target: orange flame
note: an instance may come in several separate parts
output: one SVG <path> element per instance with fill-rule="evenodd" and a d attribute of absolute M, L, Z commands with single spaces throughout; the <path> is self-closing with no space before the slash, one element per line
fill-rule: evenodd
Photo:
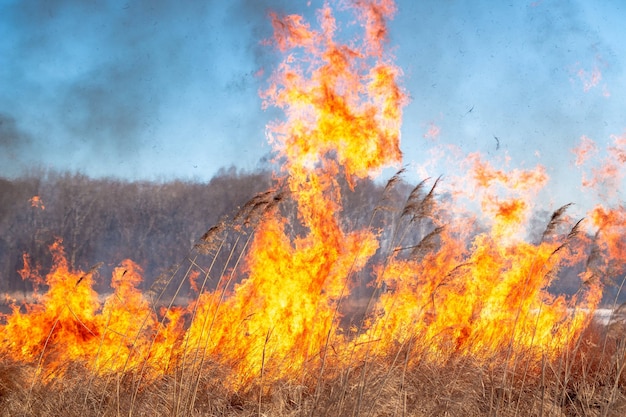
<path fill-rule="evenodd" d="M 45 210 L 45 207 L 42 200 L 41 200 L 40 196 L 35 195 L 28 201 L 31 203 L 31 207 L 38 208 L 42 210 Z"/>
<path fill-rule="evenodd" d="M 125 261 L 113 272 L 112 285 L 115 292 L 102 303 L 93 288 L 93 272 L 73 271 L 69 269 L 60 242 L 55 242 L 51 248 L 55 266 L 45 279 L 48 290 L 41 298 L 38 304 L 30 305 L 27 313 L 22 313 L 17 305 L 2 327 L 1 350 L 10 353 L 15 359 L 29 362 L 39 358 L 47 371 L 62 369 L 70 361 L 87 363 L 89 368 L 99 373 L 115 372 L 145 364 L 160 371 L 167 369 L 169 355 L 151 344 L 157 327 L 156 317 L 135 286 L 141 281 L 140 268 L 131 261 Z M 170 319 L 169 326 L 176 327 L 177 323 L 175 317 Z"/>
<path fill-rule="evenodd" d="M 215 303 L 214 296 L 201 297 L 198 301 L 200 308 L 189 332 L 193 345 L 206 345 L 211 353 L 229 357 L 241 381 L 260 373 L 264 362 L 279 361 L 280 373 L 276 377 L 289 375 L 321 351 L 338 320 L 337 303 L 350 289 L 350 276 L 362 268 L 378 247 L 375 235 L 369 230 L 347 233 L 341 228 L 338 217 L 341 196 L 337 179 L 341 168 L 350 183 L 354 177 L 362 177 L 400 160 L 399 133 L 402 103 L 406 100 L 396 82 L 398 70 L 382 61 L 382 17 L 394 11 L 388 3 L 358 5 L 358 11 L 366 17 L 366 45 L 361 48 L 338 44 L 334 39 L 335 21 L 328 5 L 319 12 L 321 31 L 312 30 L 299 16 L 272 17 L 277 45 L 283 51 L 303 48 L 309 55 L 307 68 L 300 67 L 291 55 L 282 63 L 265 95 L 266 105 L 272 104 L 285 109 L 287 121 L 271 126 L 269 138 L 284 159 L 283 171 L 288 172 L 287 185 L 292 196 L 298 204 L 298 217 L 307 231 L 293 239 L 286 231 L 286 221 L 275 212 L 264 218 L 257 231 L 247 260 L 247 276 L 221 304 Z M 207 314 L 216 318 L 205 332 Z M 374 64 L 369 70 L 365 64 L 372 59 Z"/>
<path fill-rule="evenodd" d="M 263 95 L 266 105 L 284 109 L 285 119 L 269 126 L 269 139 L 280 157 L 283 177 L 277 179 L 277 186 L 296 203 L 297 219 L 290 219 L 281 210 L 279 195 L 270 192 L 252 201 L 234 228 L 241 233 L 241 255 L 219 274 L 216 288 L 208 292 L 204 284 L 213 277 L 212 267 L 194 271 L 195 259 L 186 276 L 198 296 L 187 308 L 158 307 L 136 288 L 142 279 L 140 267 L 128 259 L 114 270 L 111 282 L 113 293 L 102 302 L 93 289 L 93 272 L 71 271 L 58 242 L 51 247 L 56 265 L 46 277 L 47 292 L 24 313 L 17 305 L 1 326 L 0 350 L 20 361 L 38 363 L 45 372 L 59 372 L 67 362 L 79 362 L 99 374 L 136 371 L 148 379 L 173 372 L 174 368 L 201 369 L 209 360 L 230 369 L 226 383 L 240 387 L 259 377 L 266 380 L 291 379 L 333 363 L 338 370 L 371 357 L 391 355 L 403 348 L 412 353 L 412 361 L 429 360 L 440 364 L 455 355 L 468 355 L 485 362 L 498 358 L 508 360 L 524 353 L 532 357 L 555 355 L 581 332 L 602 295 L 598 263 L 581 273 L 581 290 L 574 296 L 553 296 L 547 290 L 562 265 L 579 263 L 592 243 L 623 268 L 626 263 L 624 210 L 598 207 L 591 214 L 593 225 L 601 230 L 595 242 L 581 235 L 579 225 L 564 216 L 565 207 L 555 212 L 539 242 L 529 243 L 521 237 L 536 193 L 549 181 L 543 166 L 528 170 L 499 170 L 473 153 L 466 160 L 471 189 L 469 198 L 479 202 L 488 224 L 479 228 L 477 220 L 454 209 L 454 203 L 436 199 L 436 184 L 426 192 L 426 181 L 414 188 L 398 215 L 391 242 L 382 242 L 378 232 L 370 229 L 350 230 L 340 221 L 341 197 L 338 176 L 344 175 L 349 185 L 402 160 L 399 143 L 402 109 L 407 99 L 398 82 L 400 71 L 383 52 L 387 34 L 385 22 L 396 11 L 392 0 L 355 1 L 355 8 L 364 30 L 364 44 L 341 44 L 336 38 L 336 22 L 328 4 L 318 12 L 319 30 L 313 29 L 301 16 L 272 16 L 275 46 L 286 55 Z M 373 267 L 371 308 L 359 328 L 341 329 L 341 304 L 356 284 L 355 276 L 374 263 L 377 252 L 384 260 Z M 615 138 L 610 160 L 624 162 L 624 138 Z M 585 141 L 578 152 L 581 163 L 591 146 Z M 561 236 L 555 230 L 565 224 L 571 229 Z M 373 213 L 389 209 L 385 201 Z M 218 254 L 222 243 L 210 250 Z M 25 263 L 24 276 L 32 275 Z"/>
<path fill-rule="evenodd" d="M 626 164 L 626 135 L 622 136 L 612 135 L 611 138 L 614 143 L 606 148 L 606 156 L 601 162 L 600 167 L 591 167 L 591 175 L 587 172 L 583 172 L 583 176 L 582 183 L 583 187 L 596 190 L 601 198 L 605 200 L 613 199 L 620 194 L 621 186 L 621 181 L 625 178 L 626 174 L 624 167 Z M 581 145 L 573 151 L 578 155 L 577 162 L 580 161 L 580 165 L 584 165 L 588 161 L 583 157 L 589 152 L 596 151 L 595 144 L 591 139 L 583 137 Z"/>
<path fill-rule="evenodd" d="M 572 151 L 576 156 L 575 165 L 578 167 L 584 164 L 584 163 L 591 155 L 597 151 L 597 148 L 594 141 L 586 136 L 583 135 L 579 146 L 575 147 Z"/>
<path fill-rule="evenodd" d="M 429 139 L 436 139 L 440 134 L 441 130 L 442 129 L 433 122 L 430 122 L 428 126 L 428 130 L 427 131 L 423 136 L 424 138 Z"/>

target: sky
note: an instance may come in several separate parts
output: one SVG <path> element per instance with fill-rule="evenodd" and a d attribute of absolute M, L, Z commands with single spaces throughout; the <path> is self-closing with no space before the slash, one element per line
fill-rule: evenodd
<path fill-rule="evenodd" d="M 270 0 L 197 1 L 151 0 L 105 1 L 69 0 L 0 0 L 0 177 L 10 178 L 43 169 L 69 170 L 95 177 L 114 177 L 132 180 L 208 180 L 222 168 L 234 167 L 248 171 L 266 167 L 272 150 L 266 139 L 266 125 L 281 115 L 276 109 L 263 110 L 259 93 L 282 58 L 276 50 L 262 42 L 273 34 L 268 12 L 303 14 L 312 23 L 322 1 Z M 401 148 L 409 177 L 438 176 L 459 168 L 458 160 L 475 151 L 501 166 L 528 168 L 543 164 L 556 188 L 555 205 L 583 192 L 572 180 L 575 157 L 571 151 L 586 136 L 603 148 L 626 131 L 626 32 L 622 29 L 626 16 L 626 6 L 618 0 L 600 2 L 551 0 L 521 1 L 397 0 L 397 13 L 390 23 L 389 51 L 403 72 L 401 83 L 411 100 L 404 110 Z"/>

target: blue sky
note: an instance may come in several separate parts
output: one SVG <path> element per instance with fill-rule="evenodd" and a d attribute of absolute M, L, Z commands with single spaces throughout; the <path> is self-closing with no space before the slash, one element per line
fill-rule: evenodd
<path fill-rule="evenodd" d="M 253 0 L 177 2 L 172 0 L 116 1 L 51 0 L 0 0 L 0 176 L 11 177 L 40 168 L 80 171 L 91 176 L 111 176 L 129 179 L 165 180 L 175 178 L 208 180 L 222 167 L 234 166 L 247 170 L 257 169 L 271 151 L 265 137 L 265 125 L 280 114 L 275 110 L 262 111 L 258 92 L 281 57 L 275 50 L 259 42 L 272 36 L 268 11 L 303 14 L 312 21 L 321 1 Z M 574 156 L 570 151 L 584 134 L 602 146 L 626 131 L 626 71 L 625 6 L 618 0 L 601 2 L 549 0 L 523 1 L 397 0 L 398 11 L 390 26 L 390 49 L 404 73 L 402 84 L 412 99 L 405 110 L 401 145 L 410 176 L 449 174 L 458 164 L 455 160 L 471 152 L 480 152 L 497 164 L 523 168 L 543 164 L 563 199 L 576 200 L 577 185 L 571 180 Z M 438 128 L 437 137 L 429 137 L 429 128 Z"/>

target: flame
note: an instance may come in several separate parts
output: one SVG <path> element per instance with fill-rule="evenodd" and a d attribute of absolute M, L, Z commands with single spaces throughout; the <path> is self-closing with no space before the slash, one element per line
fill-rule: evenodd
<path fill-rule="evenodd" d="M 597 148 L 595 142 L 590 138 L 584 135 L 580 139 L 580 145 L 574 148 L 572 151 L 576 156 L 575 166 L 579 167 L 582 166 L 588 159 L 591 155 L 597 152 Z"/>
<path fill-rule="evenodd" d="M 359 339 L 361 343 L 378 341 L 371 354 L 386 354 L 400 346 L 410 346 L 414 361 L 425 360 L 443 363 L 456 354 L 468 355 L 487 364 L 497 358 L 511 360 L 518 354 L 534 357 L 557 355 L 582 330 L 589 319 L 588 312 L 596 308 L 602 293 L 601 284 L 594 280 L 575 297 L 553 296 L 547 290 L 561 266 L 583 261 L 578 224 L 574 225 L 567 237 L 554 239 L 553 233 L 566 207 L 556 212 L 539 244 L 531 244 L 517 237 L 528 217 L 530 197 L 546 184 L 548 178 L 542 166 L 527 171 L 515 170 L 507 172 L 495 169 L 476 154 L 468 156 L 474 198 L 480 200 L 482 211 L 491 221 L 491 228 L 469 237 L 467 232 L 472 230 L 466 216 L 450 216 L 450 208 L 432 204 L 432 190 L 425 194 L 419 185 L 411 194 L 402 214 L 407 216 L 409 223 L 430 224 L 430 231 L 416 245 L 408 246 L 400 239 L 396 251 L 376 272 L 379 288 L 384 281 L 386 290 L 381 294 L 376 309 L 379 320 L 369 323 L 369 330 Z M 405 249 L 412 249 L 411 256 L 400 256 Z M 499 198 L 504 193 L 507 199 Z"/>
<path fill-rule="evenodd" d="M 590 73 L 582 69 L 578 69 L 577 75 L 583 83 L 583 88 L 586 93 L 591 89 L 597 86 L 600 82 L 602 78 L 602 73 L 598 67 L 594 67 Z"/>
<path fill-rule="evenodd" d="M 121 266 L 114 270 L 111 285 L 114 291 L 102 304 L 98 295 L 93 289 L 93 271 L 70 270 L 60 242 L 56 241 L 51 247 L 55 268 L 44 278 L 49 290 L 40 297 L 38 303 L 29 305 L 25 313 L 15 306 L 3 325 L 0 346 L 3 352 L 8 352 L 17 360 L 28 362 L 35 360 L 41 361 L 42 369 L 58 373 L 70 362 L 86 363 L 88 367 L 98 373 L 116 372 L 137 367 L 148 363 L 159 376 L 168 366 L 168 354 L 152 343 L 158 327 L 157 317 L 136 287 L 141 280 L 140 268 L 130 260 L 124 261 Z M 175 327 L 178 323 L 173 311 L 167 327 Z"/>
<path fill-rule="evenodd" d="M 40 196 L 35 195 L 30 199 L 29 200 L 31 207 L 38 208 L 42 210 L 45 210 L 45 207 L 42 200 L 41 200 Z"/>
<path fill-rule="evenodd" d="M 381 25 L 383 16 L 394 12 L 390 2 L 357 5 L 357 10 L 365 19 L 367 44 L 361 48 L 338 44 L 334 39 L 336 24 L 328 5 L 317 14 L 322 31 L 313 30 L 298 16 L 272 17 L 277 47 L 282 51 L 303 48 L 309 56 L 305 69 L 289 55 L 274 76 L 270 87 L 265 94 L 266 103 L 285 109 L 286 120 L 270 127 L 270 139 L 284 161 L 283 171 L 288 173 L 286 181 L 290 194 L 297 203 L 299 220 L 307 231 L 292 239 L 287 230 L 287 221 L 274 210 L 259 225 L 246 262 L 247 276 L 222 303 L 216 305 L 212 296 L 199 299 L 199 311 L 190 330 L 193 345 L 207 345 L 210 354 L 225 356 L 235 366 L 241 382 L 260 373 L 263 366 L 274 361 L 281 365 L 267 368 L 281 370 L 275 377 L 283 377 L 301 369 L 303 364 L 322 351 L 338 320 L 337 302 L 350 291 L 351 274 L 358 272 L 379 247 L 375 234 L 369 230 L 350 232 L 343 231 L 338 218 L 341 197 L 337 178 L 341 169 L 350 183 L 400 160 L 399 139 L 401 107 L 406 98 L 396 83 L 399 71 L 383 61 L 381 45 L 386 33 Z M 205 336 L 204 331 L 207 315 L 216 316 Z M 372 60 L 371 68 L 364 65 Z"/>
<path fill-rule="evenodd" d="M 403 207 L 391 207 L 386 195 L 373 214 L 396 210 L 398 214 L 390 241 L 383 242 L 380 230 L 349 228 L 341 218 L 340 175 L 354 188 L 355 182 L 401 162 L 400 125 L 407 98 L 398 81 L 402 73 L 385 53 L 386 22 L 396 10 L 392 0 L 355 1 L 354 8 L 363 29 L 363 44 L 337 41 L 337 23 L 328 4 L 318 12 L 319 29 L 315 29 L 300 16 L 271 14 L 275 46 L 286 55 L 263 94 L 264 105 L 284 109 L 285 119 L 268 126 L 268 136 L 282 166 L 275 189 L 252 199 L 230 225 L 220 224 L 208 232 L 196 248 L 217 258 L 225 246 L 225 234 L 235 232 L 238 236 L 225 268 L 218 273 L 210 266 L 198 267 L 194 257 L 185 276 L 198 296 L 188 306 L 161 305 L 137 289 L 142 279 L 142 268 L 128 259 L 115 269 L 111 280 L 112 294 L 102 300 L 93 289 L 95 271 L 72 270 L 64 257 L 60 241 L 51 246 L 55 265 L 44 280 L 48 291 L 23 309 L 16 305 L 1 325 L 0 351 L 19 361 L 36 364 L 46 378 L 60 373 L 68 363 L 79 362 L 98 375 L 133 371 L 148 379 L 171 374 L 181 367 L 199 372 L 210 362 L 228 369 L 225 384 L 239 388 L 258 378 L 267 381 L 303 378 L 303 374 L 343 369 L 371 358 L 393 356 L 402 348 L 411 353 L 411 363 L 426 360 L 441 364 L 455 355 L 466 355 L 484 363 L 514 360 L 519 354 L 530 358 L 555 357 L 581 333 L 602 296 L 601 274 L 623 270 L 626 261 L 624 208 L 594 207 L 589 225 L 599 230 L 594 241 L 581 231 L 581 225 L 565 215 L 566 206 L 555 212 L 538 242 L 530 243 L 523 236 L 535 195 L 549 182 L 545 168 L 506 171 L 472 153 L 464 162 L 468 174 L 461 189 L 452 190 L 449 201 L 436 195 L 441 181 L 424 181 L 414 188 Z M 553 295 L 547 290 L 562 266 L 580 264 L 594 244 L 610 261 L 589 264 L 581 274 L 581 290 L 573 296 Z M 341 304 L 370 269 L 373 275 L 370 307 L 363 322 L 343 329 Z M 604 168 L 618 170 L 624 161 L 624 138 L 615 137 Z M 459 207 L 459 195 L 477 203 L 484 220 Z M 594 145 L 583 137 L 576 164 L 583 165 Z M 290 216 L 282 206 L 284 199 L 294 203 L 298 214 Z M 35 276 L 26 259 L 22 277 Z M 400 180 L 396 175 L 389 181 L 386 193 Z M 218 284 L 210 291 L 207 283 L 215 278 Z"/>
<path fill-rule="evenodd" d="M 615 135 L 611 135 L 613 144 L 605 148 L 605 156 L 598 166 L 591 166 L 591 175 L 587 170 L 583 171 L 582 184 L 583 188 L 595 190 L 603 201 L 613 200 L 620 195 L 621 183 L 626 175 L 624 168 L 626 161 L 626 135 L 619 136 Z M 577 164 L 585 168 L 592 164 L 585 157 L 588 152 L 597 152 L 595 141 L 583 136 L 580 147 L 575 148 L 574 153 L 577 154 Z"/>
<path fill-rule="evenodd" d="M 424 133 L 423 137 L 427 139 L 435 139 L 439 136 L 441 132 L 441 128 L 433 122 L 430 122 L 426 133 Z"/>

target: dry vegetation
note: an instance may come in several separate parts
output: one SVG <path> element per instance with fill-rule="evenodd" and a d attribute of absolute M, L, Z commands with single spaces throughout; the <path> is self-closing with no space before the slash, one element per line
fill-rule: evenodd
<path fill-rule="evenodd" d="M 399 141 L 403 107 L 409 98 L 397 82 L 401 73 L 383 52 L 388 36 L 385 21 L 396 11 L 393 2 L 353 2 L 363 35 L 344 44 L 335 38 L 337 23 L 328 3 L 318 14 L 319 31 L 296 16 L 271 14 L 275 46 L 286 56 L 262 94 L 264 105 L 285 109 L 285 119 L 267 126 L 284 174 L 272 180 L 273 190 L 250 196 L 268 187 L 268 174 L 249 177 L 225 171 L 207 186 L 188 183 L 124 183 L 53 174 L 42 179 L 0 180 L 0 291 L 28 290 L 16 275 L 42 281 L 41 270 L 51 270 L 42 249 L 51 244 L 55 266 L 46 277 L 48 292 L 33 305 L 17 307 L 0 322 L 0 408 L 1 416 L 471 416 L 626 416 L 626 327 L 619 311 L 606 325 L 587 320 L 603 296 L 617 305 L 622 286 L 602 292 L 611 281 L 624 276 L 624 208 L 596 207 L 591 213 L 596 236 L 589 236 L 580 222 L 564 214 L 568 207 L 537 215 L 526 240 L 520 237 L 532 208 L 527 203 L 548 180 L 544 167 L 504 172 L 475 154 L 468 155 L 466 176 L 474 190 L 467 195 L 486 217 L 486 225 L 454 199 L 461 189 L 438 195 L 439 180 L 426 180 L 412 188 L 402 182 L 400 171 L 382 188 L 365 177 L 402 161 Z M 102 259 L 113 263 L 112 294 L 103 302 L 97 293 L 104 285 L 93 280 Z M 141 286 L 140 268 L 124 257 L 140 263 L 150 280 Z M 241 205 L 231 220 L 220 215 Z M 623 162 L 623 151 L 614 147 L 616 159 Z M 188 306 L 174 305 L 187 296 Z M 217 225 L 200 237 L 207 224 Z M 35 263 L 21 255 L 28 251 Z"/>
<path fill-rule="evenodd" d="M 399 351 L 385 360 L 355 365 L 348 369 L 332 369 L 327 372 L 335 376 L 317 377 L 304 371 L 299 381 L 279 381 L 268 385 L 257 379 L 241 390 L 229 390 L 221 383 L 226 372 L 217 365 L 207 364 L 196 378 L 188 379 L 179 368 L 171 375 L 152 382 L 139 384 L 135 373 L 104 376 L 92 375 L 78 364 L 68 365 L 65 376 L 45 382 L 35 376 L 35 367 L 3 360 L 0 364 L 0 416 L 155 416 L 386 416 L 623 416 L 626 412 L 626 399 L 624 365 L 626 350 L 623 333 L 607 332 L 605 327 L 597 325 L 590 327 L 576 344 L 557 360 L 526 363 L 522 361 L 505 367 L 496 357 L 491 367 L 479 366 L 466 357 L 456 357 L 443 365 L 419 363 L 407 369 L 405 352 Z"/>
<path fill-rule="evenodd" d="M 68 362 L 52 370 L 43 366 L 44 350 L 36 363 L 17 362 L 8 356 L 0 358 L 0 415 L 5 416 L 191 416 L 540 416 L 621 416 L 626 414 L 626 375 L 626 324 L 618 310 L 608 325 L 594 322 L 557 357 L 537 357 L 535 352 L 519 353 L 514 361 L 506 352 L 495 353 L 487 362 L 473 360 L 471 355 L 455 354 L 443 363 L 434 363 L 419 356 L 425 347 L 416 339 L 398 345 L 384 356 L 346 363 L 329 362 L 312 362 L 301 369 L 299 376 L 271 381 L 264 380 L 264 375 L 273 373 L 269 367 L 277 364 L 262 364 L 260 374 L 240 388 L 223 383 L 233 370 L 209 357 L 203 359 L 200 366 L 173 362 L 169 373 L 154 379 L 147 379 L 141 368 L 118 373 L 98 374 L 91 372 L 87 364 Z M 182 277 L 173 273 L 162 287 L 152 288 L 163 296 L 168 286 L 189 278 L 184 272 Z M 215 228 L 196 245 L 197 256 L 212 249 L 205 247 Z M 418 245 L 428 243 L 433 233 L 423 233 Z M 400 215 L 405 216 L 413 199 L 411 193 Z M 235 243 L 230 249 L 229 258 L 242 248 Z M 244 212 L 255 204 L 243 206 Z M 250 202 L 260 202 L 258 196 Z M 249 212 L 245 220 L 250 221 Z"/>
<path fill-rule="evenodd" d="M 6 292 L 20 296 L 19 292 L 32 292 L 32 283 L 23 280 L 17 271 L 23 268 L 23 253 L 28 254 L 42 271 L 49 270 L 51 265 L 49 246 L 56 240 L 62 240 L 70 266 L 86 270 L 104 261 L 99 270 L 102 281 L 98 283 L 98 291 L 106 292 L 110 289 L 106 278 L 110 277 L 112 269 L 124 259 L 129 258 L 140 263 L 147 277 L 154 278 L 167 270 L 182 259 L 203 231 L 256 194 L 269 186 L 270 176 L 268 172 L 245 173 L 230 169 L 221 171 L 208 183 L 187 181 L 151 182 L 130 182 L 117 179 L 93 179 L 81 174 L 50 172 L 36 172 L 30 175 L 14 179 L 0 179 L 0 293 Z M 33 205 L 31 200 L 36 195 L 41 204 Z"/>

